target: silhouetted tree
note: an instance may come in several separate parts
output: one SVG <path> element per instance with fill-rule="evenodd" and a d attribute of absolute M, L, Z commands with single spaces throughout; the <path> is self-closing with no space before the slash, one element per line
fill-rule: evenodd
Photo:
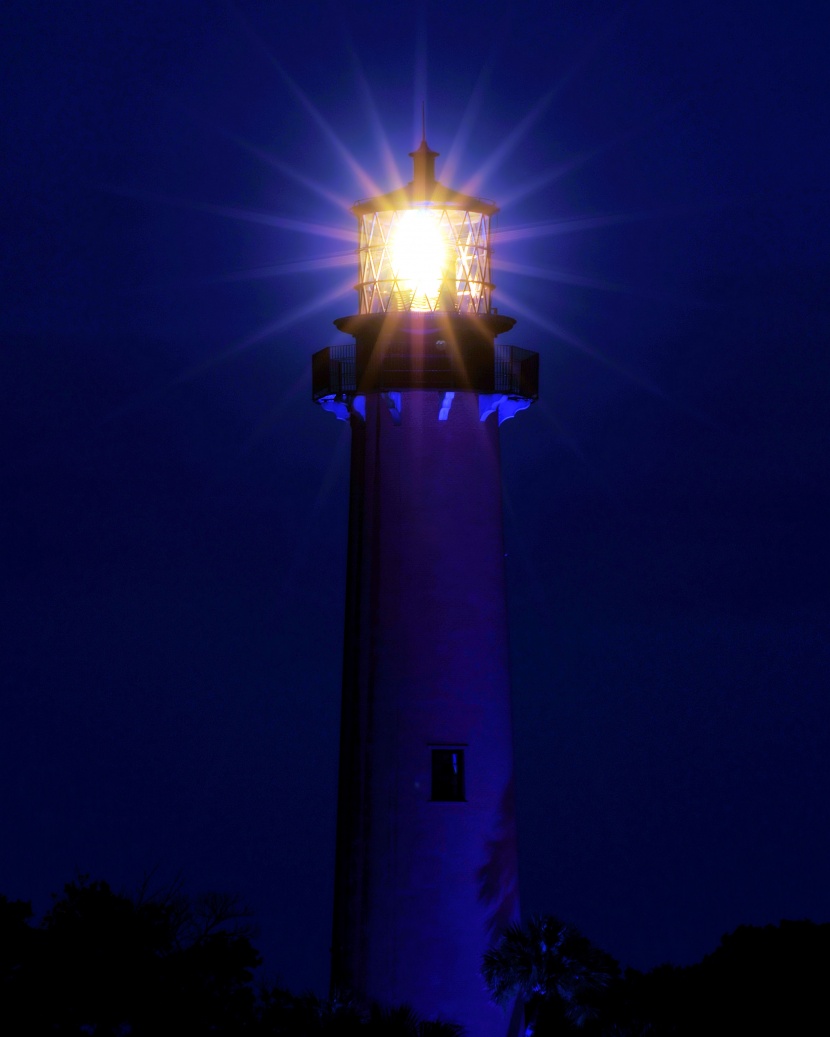
<path fill-rule="evenodd" d="M 311 994 L 296 996 L 276 986 L 254 993 L 253 978 L 261 959 L 251 943 L 251 920 L 235 896 L 214 893 L 196 897 L 185 896 L 180 882 L 153 892 L 146 881 L 135 897 L 114 892 L 106 882 L 82 878 L 66 885 L 38 925 L 33 923 L 31 904 L 0 897 L 0 1033 L 5 1037 L 221 1037 L 347 1037 L 364 1033 L 370 1037 L 462 1037 L 462 1028 L 447 1022 L 421 1020 L 410 1008 L 359 1004 L 347 997 L 321 999 Z"/>
<path fill-rule="evenodd" d="M 407 1005 L 389 1008 L 382 1008 L 378 1006 L 372 1006 L 365 1027 L 366 1037 L 462 1037 L 464 1032 L 462 1026 L 442 1021 L 424 1021 Z"/>
<path fill-rule="evenodd" d="M 463 1028 L 455 1024 L 441 1021 L 423 1021 L 409 1006 L 383 1007 L 373 1003 L 366 1007 L 347 997 L 343 998 L 321 999 L 312 994 L 297 997 L 279 988 L 264 992 L 262 999 L 261 1032 L 269 1037 L 345 1037 L 364 1033 L 368 1037 L 463 1037 Z"/>
<path fill-rule="evenodd" d="M 279 987 L 265 988 L 260 995 L 260 1032 L 268 1037 L 294 1037 L 301 1034 L 310 1037 L 342 1037 L 358 1030 L 364 1024 L 364 1015 L 354 1001 L 338 998 L 322 999 L 311 993 L 297 996 Z"/>
<path fill-rule="evenodd" d="M 37 952 L 37 932 L 31 927 L 32 909 L 28 902 L 9 900 L 0 894 L 0 1032 L 4 1032 L 6 1023 L 15 1018 L 16 1010 L 22 1009 L 37 996 L 37 989 L 32 982 L 36 971 L 31 967 Z"/>
<path fill-rule="evenodd" d="M 0 955 L 2 962 L 0 1013 L 0 1032 L 14 1034 L 94 1035 L 100 1037 L 186 1034 L 237 1034 L 254 1020 L 255 1005 L 251 978 L 260 958 L 246 937 L 223 929 L 219 921 L 209 926 L 196 924 L 201 909 L 195 907 L 189 928 L 164 900 L 135 899 L 112 891 L 107 883 L 81 880 L 68 884 L 36 928 L 29 925 L 30 907 L 5 901 L 0 906 Z"/>
<path fill-rule="evenodd" d="M 613 1015 L 622 1025 L 635 1026 L 650 1022 L 655 1037 L 696 1037 L 700 1034 L 725 1035 L 760 1033 L 815 1035 L 830 1033 L 830 1007 L 826 998 L 827 978 L 830 973 L 830 924 L 818 925 L 808 921 L 783 921 L 777 926 L 742 926 L 722 938 L 717 949 L 696 964 L 684 967 L 663 965 L 646 973 L 629 970 L 614 996 Z"/>
<path fill-rule="evenodd" d="M 495 1004 L 508 1008 L 518 996 L 524 1001 L 526 1017 L 526 1034 L 543 1034 L 569 1028 L 580 1028 L 598 1016 L 602 995 L 619 971 L 618 964 L 613 958 L 597 948 L 574 927 L 553 916 L 532 917 L 525 926 L 515 924 L 506 928 L 495 945 L 484 954 L 482 973 Z"/>

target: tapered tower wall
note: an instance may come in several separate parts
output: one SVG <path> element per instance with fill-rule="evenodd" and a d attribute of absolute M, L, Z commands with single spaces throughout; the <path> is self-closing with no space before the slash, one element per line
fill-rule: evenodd
<path fill-rule="evenodd" d="M 475 1037 L 504 1037 L 509 1026 L 505 1013 L 489 1003 L 480 972 L 482 954 L 501 928 L 518 917 L 508 644 L 497 414 L 482 420 L 478 393 L 460 391 L 449 401 L 438 391 L 366 395 L 365 418 L 354 413 L 348 587 L 334 946 L 334 983 L 385 1003 L 409 1003 L 426 1018 L 440 1016 L 463 1023 Z M 450 749 L 461 753 L 463 800 L 433 800 L 433 753 Z"/>

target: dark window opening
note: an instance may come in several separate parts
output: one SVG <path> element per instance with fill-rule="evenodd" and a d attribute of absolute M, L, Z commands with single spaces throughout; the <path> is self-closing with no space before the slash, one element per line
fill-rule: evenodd
<path fill-rule="evenodd" d="M 464 753 L 462 749 L 432 749 L 432 786 L 431 797 L 432 801 L 465 801 L 464 764 Z"/>

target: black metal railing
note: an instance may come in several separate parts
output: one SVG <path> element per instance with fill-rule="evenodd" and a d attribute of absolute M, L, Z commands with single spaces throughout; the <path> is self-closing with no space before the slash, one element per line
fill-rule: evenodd
<path fill-rule="evenodd" d="M 325 348 L 312 355 L 312 393 L 314 401 L 332 394 L 338 396 L 356 393 L 355 342 Z"/>
<path fill-rule="evenodd" d="M 539 358 L 538 353 L 515 346 L 495 343 L 494 388 L 495 392 L 534 400 L 538 398 Z"/>

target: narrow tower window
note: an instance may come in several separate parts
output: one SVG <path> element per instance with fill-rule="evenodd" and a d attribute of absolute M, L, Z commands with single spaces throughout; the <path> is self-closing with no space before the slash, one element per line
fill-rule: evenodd
<path fill-rule="evenodd" d="M 431 801 L 465 801 L 464 763 L 464 750 L 456 748 L 433 748 L 432 753 L 432 768 Z"/>

